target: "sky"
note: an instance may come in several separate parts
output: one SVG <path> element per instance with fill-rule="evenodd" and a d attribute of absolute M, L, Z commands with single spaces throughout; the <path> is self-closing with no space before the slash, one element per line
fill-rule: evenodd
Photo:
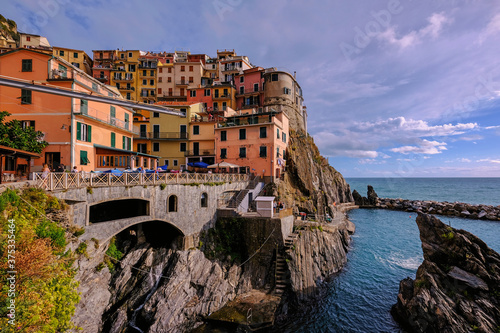
<path fill-rule="evenodd" d="M 2 3 L 1 15 L 16 21 L 20 31 L 44 35 L 52 45 L 85 50 L 90 55 L 97 49 L 139 49 L 145 51 L 163 51 L 184 50 L 216 56 L 217 49 L 235 49 L 238 55 L 247 55 L 253 65 L 296 71 L 298 81 L 302 88 L 308 113 L 308 131 L 329 163 L 346 177 L 500 177 L 500 0 L 309 0 L 254 0 L 156 1 L 90 0 L 77 3 L 67 0 L 20 0 Z"/>

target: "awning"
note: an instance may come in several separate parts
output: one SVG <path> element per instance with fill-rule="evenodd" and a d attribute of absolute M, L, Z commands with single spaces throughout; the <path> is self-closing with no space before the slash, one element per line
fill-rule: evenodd
<path fill-rule="evenodd" d="M 219 163 L 207 166 L 207 168 L 215 169 L 216 168 L 238 168 L 241 166 L 233 164 L 226 162 L 222 162 L 220 163 Z"/>
<path fill-rule="evenodd" d="M 129 154 L 131 155 L 142 156 L 157 159 L 158 159 L 161 157 L 133 151 L 122 149 L 117 148 L 113 147 L 103 146 L 105 145 L 94 144 L 94 147 L 97 148 L 109 150 L 119 152 L 123 154 Z"/>

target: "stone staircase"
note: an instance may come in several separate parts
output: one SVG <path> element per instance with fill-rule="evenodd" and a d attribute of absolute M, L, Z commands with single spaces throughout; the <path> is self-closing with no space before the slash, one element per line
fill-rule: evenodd
<path fill-rule="evenodd" d="M 230 200 L 227 206 L 228 208 L 237 209 L 247 195 L 249 191 L 254 190 L 259 182 L 263 181 L 262 180 L 260 176 L 255 176 L 249 183 L 246 188 L 240 191 L 236 197 Z"/>
<path fill-rule="evenodd" d="M 289 283 L 288 273 L 288 269 L 285 256 L 284 255 L 287 251 L 292 250 L 295 242 L 298 238 L 299 234 L 294 232 L 288 236 L 285 240 L 284 244 L 283 251 L 277 251 L 276 261 L 275 276 L 275 289 L 274 293 L 277 295 L 282 295 L 285 289 Z"/>

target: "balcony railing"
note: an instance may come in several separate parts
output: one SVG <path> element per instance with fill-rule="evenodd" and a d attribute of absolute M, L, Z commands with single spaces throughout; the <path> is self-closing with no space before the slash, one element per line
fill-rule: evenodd
<path fill-rule="evenodd" d="M 139 64 L 138 68 L 143 69 L 155 69 L 157 68 L 157 64 L 155 63 L 151 63 L 153 64 Z"/>
<path fill-rule="evenodd" d="M 133 81 L 133 75 L 128 75 L 130 76 L 123 76 L 125 77 L 119 76 L 115 76 L 112 78 L 116 81 Z"/>
<path fill-rule="evenodd" d="M 105 124 L 113 126 L 121 129 L 129 131 L 135 134 L 139 133 L 139 129 L 137 126 L 133 126 L 130 122 L 126 122 L 122 120 L 118 119 L 114 117 L 111 117 L 109 113 L 106 113 L 85 105 L 81 105 L 76 102 L 73 106 L 74 113 L 83 116 L 90 118 Z"/>
<path fill-rule="evenodd" d="M 150 139 L 161 140 L 188 140 L 189 136 L 187 132 L 137 132 L 136 134 L 136 138 Z"/>
<path fill-rule="evenodd" d="M 190 82 L 187 80 L 179 80 L 181 81 L 176 81 L 176 85 L 182 86 L 186 86 L 194 82 Z"/>
<path fill-rule="evenodd" d="M 218 96 L 215 96 L 214 94 L 213 98 L 214 100 L 221 99 L 229 99 L 230 97 L 230 95 L 228 94 L 222 94 Z"/>
<path fill-rule="evenodd" d="M 185 152 L 185 155 L 186 157 L 191 156 L 214 156 L 215 154 L 215 150 L 213 149 L 200 149 L 196 150 L 189 150 Z"/>
<path fill-rule="evenodd" d="M 257 94 L 263 92 L 264 90 L 260 88 L 256 90 L 253 88 L 246 88 L 248 89 L 244 89 L 244 91 L 238 90 L 236 94 L 237 96 L 239 95 L 243 95 L 250 94 L 248 95 Z"/>
<path fill-rule="evenodd" d="M 53 69 L 49 72 L 49 76 L 48 79 L 53 80 L 71 80 L 73 79 L 73 75 L 72 71 L 66 71 L 57 69 Z"/>
<path fill-rule="evenodd" d="M 219 123 L 217 124 L 217 128 L 227 127 L 242 126 L 254 125 L 263 124 L 275 124 L 279 126 L 283 126 L 282 125 L 281 121 L 280 121 L 274 117 L 270 120 L 266 117 L 267 118 L 256 118 L 250 119 L 246 118 L 240 119 L 240 121 L 234 121 L 230 119 L 229 119 L 225 122 Z"/>
<path fill-rule="evenodd" d="M 134 87 L 120 86 L 116 88 L 120 89 L 118 90 L 122 90 L 129 91 L 127 90 L 134 91 L 135 91 L 135 88 Z"/>
<path fill-rule="evenodd" d="M 33 177 L 36 187 L 49 191 L 65 190 L 77 188 L 99 187 L 122 186 L 133 186 L 171 184 L 179 184 L 225 182 L 250 182 L 250 176 L 245 174 L 210 174 L 188 173 L 151 173 L 147 174 L 139 173 L 124 173 L 119 176 L 108 173 L 64 173 L 49 173 L 45 179 L 41 173 L 33 173 Z"/>

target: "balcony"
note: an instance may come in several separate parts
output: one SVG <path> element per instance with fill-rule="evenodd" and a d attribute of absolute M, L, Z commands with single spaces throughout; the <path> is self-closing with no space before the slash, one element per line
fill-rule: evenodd
<path fill-rule="evenodd" d="M 102 77 L 98 75 L 99 76 L 95 76 L 94 78 L 103 83 L 107 82 L 108 80 L 108 76 L 105 75 L 103 76 Z"/>
<path fill-rule="evenodd" d="M 135 137 L 141 139 L 166 140 L 188 140 L 189 135 L 185 132 L 137 132 Z"/>
<path fill-rule="evenodd" d="M 118 59 L 119 58 L 114 55 L 106 54 L 100 55 L 101 54 L 95 55 L 94 60 L 95 61 L 113 61 Z"/>
<path fill-rule="evenodd" d="M 185 152 L 185 157 L 200 156 L 215 156 L 215 149 L 199 149 L 197 150 L 190 150 Z"/>
<path fill-rule="evenodd" d="M 188 85 L 193 83 L 194 82 L 190 82 L 187 80 L 179 80 L 181 81 L 176 81 L 176 85 L 179 86 L 188 86 Z"/>
<path fill-rule="evenodd" d="M 139 133 L 139 129 L 137 126 L 133 126 L 130 122 L 126 122 L 122 120 L 118 119 L 114 117 L 111 117 L 109 113 L 106 113 L 85 105 L 83 106 L 77 103 L 73 104 L 73 109 L 75 114 L 83 116 L 111 126 L 137 134 Z"/>
<path fill-rule="evenodd" d="M 283 127 L 281 120 L 280 122 L 276 117 L 272 117 L 270 120 L 268 117 L 259 117 L 259 118 L 249 116 L 251 117 L 244 118 L 246 117 L 233 119 L 230 118 L 226 120 L 226 122 L 219 123 L 217 124 L 217 128 L 229 127 L 246 126 L 253 125 L 274 124 L 280 127 Z"/>
<path fill-rule="evenodd" d="M 139 74 L 141 78 L 156 78 L 156 77 L 155 73 L 151 74 L 149 71 L 145 74 L 141 73 Z"/>
<path fill-rule="evenodd" d="M 141 69 L 155 69 L 157 68 L 157 64 L 155 63 L 145 64 L 147 63 L 142 63 L 138 65 L 138 68 Z"/>
<path fill-rule="evenodd" d="M 226 99 L 230 99 L 232 97 L 228 94 L 222 94 L 218 96 L 216 96 L 214 95 L 213 99 L 216 100 Z"/>
<path fill-rule="evenodd" d="M 236 94 L 237 97 L 242 96 L 248 95 L 247 96 L 260 94 L 261 93 L 265 90 L 262 89 L 254 90 L 254 88 L 250 88 L 248 89 L 244 89 L 244 92 L 242 92 L 238 90 Z"/>
<path fill-rule="evenodd" d="M 119 89 L 121 91 L 135 91 L 135 88 L 134 87 L 120 86 L 116 88 Z"/>
<path fill-rule="evenodd" d="M 120 74 L 119 76 L 115 76 L 113 77 L 114 81 L 133 81 L 133 75 L 130 75 L 122 77 Z"/>
<path fill-rule="evenodd" d="M 73 74 L 71 71 L 67 71 L 56 69 L 52 69 L 49 73 L 49 74 L 48 80 L 55 80 L 62 81 L 73 80 Z"/>

